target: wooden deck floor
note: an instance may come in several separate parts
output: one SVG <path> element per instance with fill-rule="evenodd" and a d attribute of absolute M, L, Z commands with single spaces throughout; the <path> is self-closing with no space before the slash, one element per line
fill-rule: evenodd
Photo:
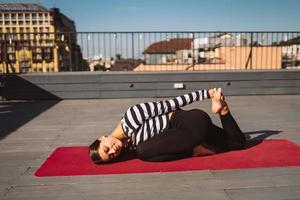
<path fill-rule="evenodd" d="M 135 103 L 156 100 L 147 98 L 148 99 L 119 99 L 85 100 L 46 101 L 16 102 L 0 102 L 0 109 L 0 199 L 44 200 L 49 199 L 123 199 L 215 199 L 244 199 L 300 199 L 300 167 L 267 168 L 232 170 L 213 170 L 171 173 L 160 173 L 94 176 L 54 177 L 42 178 L 34 177 L 34 172 L 44 161 L 55 148 L 60 146 L 87 145 L 100 135 L 105 134 L 112 130 L 127 107 Z M 233 113 L 243 132 L 259 132 L 248 136 L 255 137 L 260 134 L 276 133 L 267 138 L 286 138 L 300 145 L 300 95 L 287 95 L 273 96 L 246 96 L 226 97 Z M 206 100 L 187 106 L 186 109 L 200 108 L 209 112 L 210 102 Z M 220 124 L 218 117 L 211 115 L 214 122 Z"/>

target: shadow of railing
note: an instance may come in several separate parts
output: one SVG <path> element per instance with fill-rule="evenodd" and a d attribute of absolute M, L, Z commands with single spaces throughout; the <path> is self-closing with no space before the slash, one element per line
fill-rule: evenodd
<path fill-rule="evenodd" d="M 0 102 L 0 140 L 4 139 L 5 137 L 24 125 L 33 119 L 37 116 L 51 108 L 61 100 L 60 98 L 41 88 L 17 75 L 0 75 L 1 88 L 0 95 L 2 99 Z M 37 101 L 42 99 L 51 99 L 46 101 Z"/>

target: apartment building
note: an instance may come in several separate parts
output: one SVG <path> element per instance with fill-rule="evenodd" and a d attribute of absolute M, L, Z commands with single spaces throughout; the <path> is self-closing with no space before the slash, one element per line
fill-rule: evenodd
<path fill-rule="evenodd" d="M 1 46 L 0 51 L 0 73 L 5 73 L 14 72 L 18 73 L 37 72 L 79 71 L 83 61 L 80 48 L 77 44 L 75 23 L 56 8 L 47 9 L 44 7 L 36 4 L 28 3 L 0 3 L 0 42 Z"/>

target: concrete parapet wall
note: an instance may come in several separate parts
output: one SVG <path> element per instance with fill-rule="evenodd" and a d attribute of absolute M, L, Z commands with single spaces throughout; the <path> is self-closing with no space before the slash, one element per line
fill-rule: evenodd
<path fill-rule="evenodd" d="M 227 95 L 256 95 L 279 94 L 300 94 L 300 70 L 276 70 L 274 71 L 238 71 L 216 72 L 178 72 L 174 73 L 170 72 L 149 73 L 121 72 L 82 72 L 35 74 L 5 75 L 1 75 L 1 95 L 3 99 L 13 100 L 20 99 L 86 99 L 109 98 L 127 98 L 150 97 L 159 97 L 176 96 L 191 91 L 199 89 L 217 87 L 222 87 Z M 184 87 L 180 89 L 173 88 L 175 83 L 179 83 Z"/>

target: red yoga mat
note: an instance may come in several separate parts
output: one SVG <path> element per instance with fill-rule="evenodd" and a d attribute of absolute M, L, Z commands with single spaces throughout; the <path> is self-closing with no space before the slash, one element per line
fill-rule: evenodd
<path fill-rule="evenodd" d="M 87 175 L 121 174 L 134 173 L 165 172 L 183 171 L 204 170 L 238 169 L 247 168 L 279 167 L 296 166 L 300 166 L 300 146 L 287 140 L 275 140 L 265 140 L 259 144 L 243 150 L 228 152 L 209 156 L 188 158 L 169 162 L 148 162 L 142 161 L 136 158 L 130 159 L 123 161 L 107 164 L 97 165 L 93 164 L 87 153 L 87 147 L 63 147 L 57 148 L 37 171 L 36 170 L 35 176 L 41 177 L 48 176 L 64 176 Z"/>

